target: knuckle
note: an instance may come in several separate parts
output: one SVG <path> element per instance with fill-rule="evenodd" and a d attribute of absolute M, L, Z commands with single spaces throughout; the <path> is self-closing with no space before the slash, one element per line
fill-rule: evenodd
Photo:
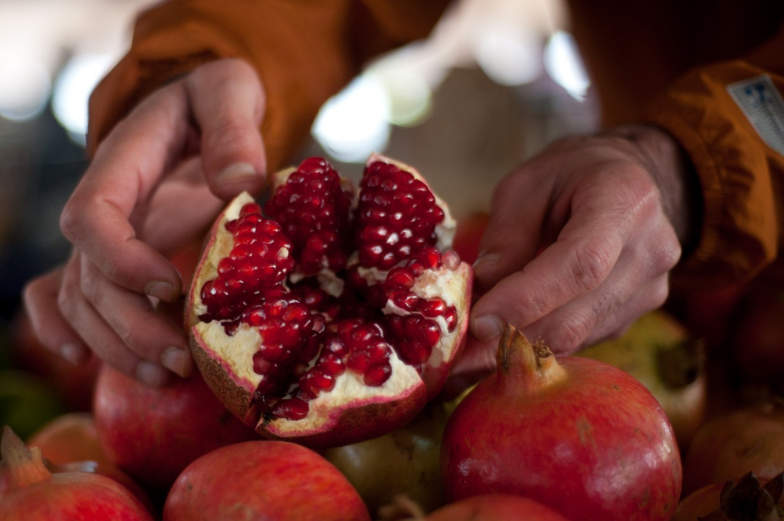
<path fill-rule="evenodd" d="M 661 246 L 653 249 L 656 253 L 654 261 L 654 267 L 659 272 L 664 272 L 668 271 L 676 265 L 680 258 L 682 253 L 682 249 L 680 243 L 675 236 L 674 231 L 668 229 L 667 237 L 660 242 Z"/>
<path fill-rule="evenodd" d="M 668 279 L 665 277 L 655 283 L 649 295 L 650 303 L 649 301 L 650 309 L 656 309 L 663 305 L 666 301 L 669 295 L 669 286 Z"/>
<path fill-rule="evenodd" d="M 510 310 L 514 317 L 513 321 L 517 327 L 524 327 L 542 317 L 550 310 L 550 306 L 546 298 L 534 292 L 530 292 L 511 301 Z"/>
<path fill-rule="evenodd" d="M 29 282 L 23 287 L 22 298 L 25 305 L 28 309 L 35 306 L 39 300 L 42 293 L 43 285 L 43 280 L 39 277 Z"/>
<path fill-rule="evenodd" d="M 572 280 L 578 291 L 589 291 L 597 288 L 607 276 L 611 270 L 612 266 L 612 260 L 607 247 L 595 242 L 586 242 L 574 250 L 574 257 L 571 267 L 571 274 Z"/>
<path fill-rule="evenodd" d="M 79 211 L 78 204 L 72 197 L 65 205 L 60 215 L 59 224 L 61 230 L 65 237 L 72 241 L 76 238 L 78 230 L 80 226 L 81 218 L 81 212 Z"/>
<path fill-rule="evenodd" d="M 590 324 L 584 317 L 573 317 L 560 323 L 553 333 L 551 341 L 558 352 L 565 353 L 569 353 L 574 351 L 587 339 L 590 329 Z"/>

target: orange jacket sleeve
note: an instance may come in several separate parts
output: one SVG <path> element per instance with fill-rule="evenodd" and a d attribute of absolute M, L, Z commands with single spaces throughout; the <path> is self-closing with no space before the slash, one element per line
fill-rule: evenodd
<path fill-rule="evenodd" d="M 262 128 L 269 167 L 275 169 L 290 156 L 306 135 L 317 110 L 325 100 L 348 82 L 368 59 L 386 50 L 426 36 L 444 10 L 448 0 L 421 1 L 417 0 L 331 0 L 327 2 L 307 0 L 174 0 L 156 6 L 141 14 L 137 21 L 130 51 L 102 81 L 91 96 L 88 135 L 88 151 L 91 155 L 102 138 L 141 98 L 165 82 L 207 61 L 225 57 L 238 57 L 249 61 L 259 73 L 265 89 L 267 104 Z"/>
<path fill-rule="evenodd" d="M 703 198 L 702 232 L 697 248 L 678 270 L 679 281 L 704 286 L 737 282 L 751 277 L 776 257 L 784 229 L 784 101 L 784 29 L 775 39 L 743 60 L 725 62 L 692 71 L 674 83 L 649 110 L 649 120 L 668 130 L 682 145 L 692 159 L 701 183 Z"/>

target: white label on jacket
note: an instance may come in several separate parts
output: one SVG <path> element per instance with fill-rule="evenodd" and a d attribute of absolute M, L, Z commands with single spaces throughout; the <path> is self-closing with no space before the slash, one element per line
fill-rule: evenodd
<path fill-rule="evenodd" d="M 733 99 L 743 112 L 756 131 L 766 144 L 780 154 L 784 156 L 784 100 L 768 75 L 761 75 L 756 77 L 731 84 L 727 86 L 727 90 Z"/>

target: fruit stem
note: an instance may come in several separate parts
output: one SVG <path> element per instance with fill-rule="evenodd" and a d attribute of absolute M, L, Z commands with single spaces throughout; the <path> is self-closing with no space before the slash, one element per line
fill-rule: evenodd
<path fill-rule="evenodd" d="M 7 471 L 11 488 L 21 488 L 50 478 L 51 474 L 44 464 L 41 453 L 38 447 L 28 448 L 9 426 L 5 426 L 0 444 L 0 465 L 4 471 Z"/>
<path fill-rule="evenodd" d="M 514 379 L 517 384 L 529 389 L 546 387 L 559 382 L 567 377 L 566 372 L 556 359 L 550 348 L 540 341 L 532 345 L 524 334 L 508 323 L 500 340 L 497 355 L 497 363 L 498 371 L 503 374 L 502 381 L 506 381 L 509 374 L 515 373 L 519 375 L 520 379 Z"/>

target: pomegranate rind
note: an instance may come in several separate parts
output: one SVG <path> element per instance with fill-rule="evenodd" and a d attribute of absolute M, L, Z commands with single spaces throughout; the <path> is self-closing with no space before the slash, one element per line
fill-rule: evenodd
<path fill-rule="evenodd" d="M 192 282 L 189 293 L 186 320 L 186 328 L 190 333 L 190 347 L 195 362 L 204 380 L 225 407 L 246 424 L 254 426 L 259 416 L 251 407 L 253 393 L 262 378 L 253 372 L 251 361 L 257 344 L 250 339 L 246 342 L 232 342 L 235 348 L 229 349 L 225 342 L 216 349 L 214 328 L 200 321 L 198 316 L 207 309 L 201 299 L 200 289 L 205 283 L 215 277 L 219 260 L 228 255 L 232 248 L 233 238 L 225 229 L 226 222 L 237 218 L 243 205 L 254 201 L 248 192 L 242 192 L 233 199 L 216 219 L 210 231 Z M 238 334 L 245 335 L 259 334 L 248 329 Z M 222 328 L 216 321 L 217 327 Z"/>

